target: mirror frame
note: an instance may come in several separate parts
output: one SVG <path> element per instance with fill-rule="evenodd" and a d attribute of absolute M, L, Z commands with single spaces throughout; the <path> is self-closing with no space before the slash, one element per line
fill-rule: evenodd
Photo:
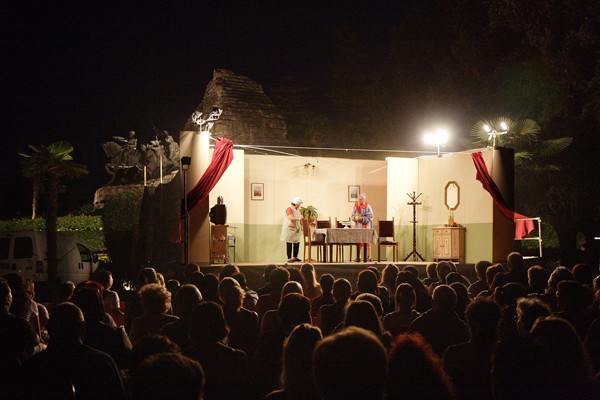
<path fill-rule="evenodd" d="M 444 192 L 444 200 L 445 204 L 448 209 L 448 210 L 453 211 L 457 209 L 460 203 L 460 187 L 456 181 L 450 181 L 446 184 Z M 457 194 L 456 203 L 454 207 L 450 207 L 448 203 L 448 190 L 451 186 L 455 186 Z"/>

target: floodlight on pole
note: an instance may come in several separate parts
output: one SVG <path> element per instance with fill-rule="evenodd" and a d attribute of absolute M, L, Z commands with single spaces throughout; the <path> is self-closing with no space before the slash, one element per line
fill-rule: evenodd
<path fill-rule="evenodd" d="M 449 135 L 447 130 L 443 129 L 437 129 L 434 133 L 428 132 L 425 133 L 424 139 L 427 144 L 433 145 L 437 147 L 437 156 L 441 158 L 440 148 L 444 146 L 448 139 Z"/>
<path fill-rule="evenodd" d="M 184 219 L 184 264 L 188 265 L 189 259 L 189 216 L 187 200 L 187 173 L 190 167 L 191 161 L 191 157 L 187 156 L 183 156 L 180 160 L 181 164 L 181 168 L 183 172 L 183 197 Z"/>
<path fill-rule="evenodd" d="M 508 133 L 508 125 L 503 121 L 501 122 L 500 123 L 500 129 L 502 130 L 497 130 L 487 124 L 483 124 L 483 128 L 488 134 L 488 141 L 492 139 L 492 148 L 495 148 L 496 144 L 496 137 L 499 135 L 503 135 Z"/>

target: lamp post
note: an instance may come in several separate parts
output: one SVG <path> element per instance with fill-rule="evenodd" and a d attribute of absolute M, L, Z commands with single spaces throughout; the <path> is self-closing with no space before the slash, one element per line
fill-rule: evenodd
<path fill-rule="evenodd" d="M 184 264 L 188 265 L 189 257 L 189 216 L 187 200 L 187 173 L 189 169 L 191 162 L 191 157 L 185 156 L 181 158 L 181 168 L 183 172 L 183 192 L 184 214 Z"/>
<path fill-rule="evenodd" d="M 447 130 L 443 129 L 439 129 L 434 132 L 436 133 L 426 132 L 424 138 L 424 139 L 427 144 L 433 145 L 437 147 L 437 156 L 441 158 L 440 148 L 444 146 L 448 139 L 448 134 Z"/>
<path fill-rule="evenodd" d="M 491 138 L 492 142 L 492 148 L 495 148 L 496 142 L 496 136 L 499 135 L 503 135 L 508 133 L 508 126 L 505 122 L 501 122 L 500 125 L 501 131 L 494 129 L 487 124 L 483 125 L 483 129 L 488 133 L 488 142 Z"/>

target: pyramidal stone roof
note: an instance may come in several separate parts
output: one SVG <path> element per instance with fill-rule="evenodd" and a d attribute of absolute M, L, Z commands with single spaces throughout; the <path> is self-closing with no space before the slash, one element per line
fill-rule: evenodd
<path fill-rule="evenodd" d="M 287 128 L 284 120 L 273 103 L 265 94 L 262 87 L 250 78 L 236 74 L 230 71 L 222 69 L 214 69 L 213 78 L 207 86 L 202 102 L 195 110 L 203 113 L 203 118 L 207 118 L 214 107 L 221 108 L 223 112 L 212 128 L 212 136 L 217 137 L 225 137 L 232 140 L 234 144 L 257 145 L 289 145 L 287 138 Z M 197 130 L 198 126 L 193 123 L 190 115 L 183 130 Z"/>

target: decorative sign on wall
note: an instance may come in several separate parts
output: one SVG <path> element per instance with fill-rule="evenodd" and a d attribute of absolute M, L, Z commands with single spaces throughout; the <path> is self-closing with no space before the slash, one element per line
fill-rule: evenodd
<path fill-rule="evenodd" d="M 251 200 L 264 200 L 264 184 L 262 183 L 251 183 Z"/>
<path fill-rule="evenodd" d="M 354 202 L 358 201 L 359 194 L 360 192 L 360 186 L 356 185 L 349 185 L 348 188 L 348 202 Z"/>

